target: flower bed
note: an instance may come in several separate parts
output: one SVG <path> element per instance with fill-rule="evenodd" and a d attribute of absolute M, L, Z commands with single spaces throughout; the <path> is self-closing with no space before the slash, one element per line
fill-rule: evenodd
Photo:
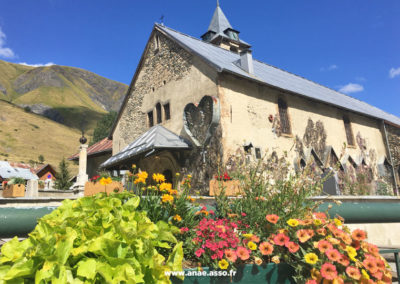
<path fill-rule="evenodd" d="M 245 283 L 262 281 L 269 283 L 288 283 L 292 282 L 312 284 L 319 283 L 391 283 L 391 274 L 386 262 L 375 245 L 368 243 L 366 233 L 358 229 L 351 232 L 343 223 L 343 219 L 338 216 L 331 217 L 322 212 L 313 212 L 316 205 L 308 200 L 309 195 L 318 190 L 320 184 L 307 176 L 291 176 L 269 185 L 270 178 L 253 172 L 249 185 L 243 182 L 245 193 L 241 199 L 229 199 L 222 193 L 216 197 L 217 206 L 215 211 L 194 203 L 189 193 L 191 177 L 175 177 L 182 185 L 182 192 L 177 192 L 162 174 L 153 174 L 150 179 L 146 172 L 131 173 L 132 192 L 101 194 L 72 201 L 65 201 L 61 207 L 41 219 L 29 238 L 21 242 L 15 239 L 2 246 L 0 258 L 0 280 L 11 280 L 18 282 L 41 281 L 66 283 L 80 280 L 89 283 L 116 283 L 133 279 L 138 283 L 170 283 L 168 272 L 173 271 L 193 271 L 202 269 L 220 273 L 235 271 L 232 281 Z M 209 278 L 203 280 L 210 282 L 230 283 L 231 278 Z M 203 278 L 186 277 L 183 283 L 199 283 Z"/>

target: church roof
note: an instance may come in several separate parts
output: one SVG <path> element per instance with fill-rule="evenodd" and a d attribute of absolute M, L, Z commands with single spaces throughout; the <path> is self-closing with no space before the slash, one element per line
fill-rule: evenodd
<path fill-rule="evenodd" d="M 138 155 L 147 152 L 146 156 L 147 155 L 151 155 L 155 150 L 160 149 L 189 149 L 192 147 L 184 139 L 167 129 L 160 125 L 155 125 L 126 147 L 120 152 L 114 156 L 113 156 L 100 165 L 100 167 L 104 168 L 112 166 L 125 160 L 130 159 Z"/>
<path fill-rule="evenodd" d="M 250 74 L 243 70 L 238 63 L 241 55 L 219 47 L 161 25 L 156 24 L 155 27 L 162 32 L 169 38 L 177 43 L 189 52 L 198 56 L 204 60 L 219 72 L 228 72 L 247 79 L 272 86 L 280 89 L 292 92 L 307 98 L 315 100 L 355 112 L 390 122 L 400 126 L 400 118 L 394 115 L 388 113 L 369 104 L 316 83 L 268 64 L 253 59 L 254 74 Z"/>
<path fill-rule="evenodd" d="M 92 145 L 88 147 L 87 152 L 87 156 L 93 156 L 106 153 L 111 153 L 112 151 L 112 140 L 111 140 L 107 137 L 103 139 Z M 78 152 L 68 158 L 68 160 L 79 160 L 79 152 Z"/>

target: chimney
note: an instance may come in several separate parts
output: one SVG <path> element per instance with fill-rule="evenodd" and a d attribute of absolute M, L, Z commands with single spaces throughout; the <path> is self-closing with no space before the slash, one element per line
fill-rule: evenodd
<path fill-rule="evenodd" d="M 240 64 L 242 68 L 243 69 L 250 74 L 254 74 L 253 62 L 252 55 L 252 51 L 248 49 L 244 50 L 245 51 L 240 52 Z"/>

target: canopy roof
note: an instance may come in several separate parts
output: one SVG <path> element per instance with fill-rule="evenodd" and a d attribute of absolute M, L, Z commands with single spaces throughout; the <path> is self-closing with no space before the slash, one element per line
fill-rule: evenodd
<path fill-rule="evenodd" d="M 107 168 L 133 158 L 141 154 L 151 155 L 155 150 L 168 149 L 189 149 L 191 148 L 190 144 L 181 137 L 160 125 L 157 125 L 152 127 L 146 132 L 126 147 L 123 150 L 100 165 L 103 168 Z"/>

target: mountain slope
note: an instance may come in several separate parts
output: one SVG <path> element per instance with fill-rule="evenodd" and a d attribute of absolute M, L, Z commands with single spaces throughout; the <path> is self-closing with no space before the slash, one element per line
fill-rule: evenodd
<path fill-rule="evenodd" d="M 4 101 L 0 101 L 0 160 L 5 160 L 17 162 L 23 162 L 28 163 L 30 160 L 37 161 L 39 155 L 43 155 L 45 159 L 45 163 L 49 163 L 57 167 L 62 157 L 67 157 L 77 152 L 79 148 L 79 141 L 80 133 L 78 130 L 70 128 L 39 115 L 27 112 L 21 108 Z M 71 165 L 71 169 L 76 169 L 76 166 Z M 74 175 L 77 172 L 73 171 Z"/>
<path fill-rule="evenodd" d="M 51 119 L 76 129 L 80 129 L 84 128 L 88 131 L 93 130 L 96 122 L 107 112 L 111 110 L 118 110 L 128 86 L 121 83 L 107 79 L 88 71 L 82 69 L 71 67 L 54 65 L 45 67 L 32 67 L 6 62 L 0 60 L 0 99 L 6 100 L 24 107 L 28 107 L 34 112 L 45 116 Z"/>

